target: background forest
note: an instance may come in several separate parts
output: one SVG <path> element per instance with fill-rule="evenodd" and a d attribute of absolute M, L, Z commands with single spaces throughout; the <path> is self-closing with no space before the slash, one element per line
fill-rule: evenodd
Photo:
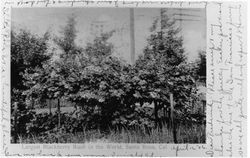
<path fill-rule="evenodd" d="M 199 86 L 206 86 L 206 61 L 205 52 L 199 52 L 199 59 L 191 63 L 187 61 L 182 38 L 179 33 L 180 29 L 175 25 L 175 21 L 163 14 L 161 19 L 157 18 L 151 28 L 151 33 L 147 41 L 147 45 L 134 64 L 130 64 L 113 55 L 114 49 L 108 38 L 113 36 L 114 31 L 103 33 L 83 47 L 74 43 L 77 35 L 75 16 L 71 16 L 61 31 L 61 37 L 54 36 L 48 31 L 42 37 L 31 33 L 25 29 L 11 32 L 11 129 L 12 143 L 79 143 L 100 141 L 104 142 L 127 143 L 205 143 L 205 108 L 206 100 L 203 93 L 199 93 Z M 62 52 L 56 61 L 54 55 L 55 49 L 50 49 L 49 44 L 52 40 Z"/>

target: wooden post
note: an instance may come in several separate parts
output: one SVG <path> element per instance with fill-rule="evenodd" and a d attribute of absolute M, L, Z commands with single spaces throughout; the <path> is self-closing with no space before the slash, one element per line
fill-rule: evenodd
<path fill-rule="evenodd" d="M 173 135 L 174 143 L 177 143 L 177 136 L 176 133 L 177 135 L 176 128 L 176 124 L 174 122 L 174 108 L 173 95 L 174 94 L 170 93 L 170 99 L 171 113 L 171 124 Z"/>
<path fill-rule="evenodd" d="M 17 108 L 17 102 L 15 102 L 14 105 L 14 109 L 13 113 L 14 117 L 14 143 L 17 143 L 18 136 L 17 129 L 17 110 L 18 106 Z"/>
<path fill-rule="evenodd" d="M 61 121 L 60 116 L 60 100 L 59 97 L 57 101 L 58 101 L 57 109 L 58 107 L 58 129 L 57 138 L 56 142 L 59 143 L 60 143 L 59 136 L 60 138 L 61 130 L 60 128 L 61 124 L 60 126 Z"/>
<path fill-rule="evenodd" d="M 157 114 L 156 109 L 157 111 L 157 107 L 154 101 L 154 111 L 155 123 L 155 127 L 157 127 Z"/>
<path fill-rule="evenodd" d="M 155 128 L 157 128 L 159 124 L 158 111 L 158 105 L 156 101 L 154 101 L 154 109 L 155 123 Z"/>
<path fill-rule="evenodd" d="M 164 120 L 164 124 L 166 124 L 167 120 L 167 108 L 165 104 L 163 104 L 163 114 Z"/>
<path fill-rule="evenodd" d="M 60 99 L 58 97 L 58 108 L 57 106 L 58 110 L 58 130 L 60 127 Z"/>

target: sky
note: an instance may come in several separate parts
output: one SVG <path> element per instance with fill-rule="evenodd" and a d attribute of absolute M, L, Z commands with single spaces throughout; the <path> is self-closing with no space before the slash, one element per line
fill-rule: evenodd
<path fill-rule="evenodd" d="M 12 11 L 12 29 L 24 28 L 31 31 L 31 32 L 39 35 L 43 35 L 49 29 L 54 35 L 59 36 L 61 35 L 62 29 L 67 23 L 68 17 L 74 15 L 76 18 L 76 22 L 77 36 L 76 43 L 83 47 L 94 38 L 94 34 L 102 29 L 104 32 L 112 30 L 115 30 L 116 33 L 112 36 L 110 40 L 114 45 L 115 49 L 114 53 L 120 57 L 128 61 L 130 60 L 130 15 L 129 8 L 14 8 Z M 206 50 L 206 20 L 205 9 L 179 9 L 167 8 L 167 15 L 168 15 L 177 19 L 185 19 L 181 21 L 177 21 L 177 25 L 181 26 L 181 33 L 183 36 L 183 45 L 189 61 L 196 60 L 199 50 Z M 160 16 L 160 8 L 137 8 L 134 10 L 135 26 L 135 48 L 136 56 L 143 52 L 147 42 L 150 32 L 149 30 L 155 18 Z M 101 23 L 102 27 L 99 26 Z"/>

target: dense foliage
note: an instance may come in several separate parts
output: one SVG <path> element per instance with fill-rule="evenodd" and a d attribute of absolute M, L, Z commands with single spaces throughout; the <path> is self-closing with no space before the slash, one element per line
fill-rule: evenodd
<path fill-rule="evenodd" d="M 148 129 L 155 127 L 160 129 L 163 123 L 168 123 L 169 119 L 170 103 L 169 96 L 170 92 L 174 95 L 175 113 L 179 122 L 191 117 L 190 112 L 194 103 L 198 101 L 195 79 L 197 74 L 191 65 L 187 63 L 182 44 L 182 39 L 175 28 L 174 21 L 169 20 L 167 16 L 162 16 L 160 30 L 156 20 L 151 30 L 152 32 L 148 40 L 148 44 L 134 65 L 130 65 L 113 56 L 113 45 L 109 43 L 109 39 L 112 35 L 114 31 L 103 34 L 87 44 L 85 48 L 81 48 L 75 44 L 76 32 L 75 26 L 76 24 L 74 17 L 70 17 L 66 25 L 62 31 L 62 37 L 56 37 L 54 40 L 62 52 L 59 59 L 52 62 L 52 57 L 47 51 L 47 45 L 46 41 L 50 38 L 47 33 L 42 39 L 24 31 L 18 34 L 12 34 L 11 49 L 12 57 L 11 61 L 12 67 L 12 102 L 18 101 L 19 107 L 22 103 L 23 110 L 16 113 L 26 117 L 18 119 L 18 125 L 26 129 L 13 129 L 13 131 L 21 135 L 30 134 L 48 134 L 48 131 L 72 133 L 84 130 L 99 129 L 104 132 L 114 128 L 119 130 L 122 127 L 130 128 L 141 127 Z M 28 105 L 34 104 L 34 99 L 38 102 L 47 99 L 58 99 L 58 110 L 55 115 L 47 114 L 39 114 L 35 115 L 32 110 L 27 111 Z M 60 101 L 63 97 L 76 105 L 76 111 L 71 114 L 60 114 Z"/>
<path fill-rule="evenodd" d="M 50 55 L 47 51 L 47 46 L 48 32 L 42 37 L 36 36 L 25 30 L 20 30 L 20 33 L 11 32 L 11 111 L 12 131 L 15 131 L 15 133 L 26 133 L 26 125 L 33 117 L 33 112 L 28 109 L 30 108 L 26 103 L 26 96 L 22 94 L 24 91 L 29 89 L 30 87 L 26 85 L 26 80 L 23 74 L 27 71 L 33 71 L 34 69 L 41 68 L 44 63 L 45 62 L 50 59 Z M 14 116 L 16 118 L 16 122 L 14 123 Z M 34 104 L 34 100 L 31 100 L 32 104 Z M 17 125 L 14 128 L 14 124 Z"/>

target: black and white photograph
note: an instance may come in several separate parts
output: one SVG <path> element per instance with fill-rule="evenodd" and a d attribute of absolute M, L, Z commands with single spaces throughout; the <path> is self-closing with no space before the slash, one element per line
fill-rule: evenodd
<path fill-rule="evenodd" d="M 11 62 L 11 143 L 22 144 L 71 143 L 137 143 L 202 144 L 206 143 L 206 83 L 207 77 L 206 54 L 206 29 L 206 8 L 201 8 L 11 8 Z"/>

